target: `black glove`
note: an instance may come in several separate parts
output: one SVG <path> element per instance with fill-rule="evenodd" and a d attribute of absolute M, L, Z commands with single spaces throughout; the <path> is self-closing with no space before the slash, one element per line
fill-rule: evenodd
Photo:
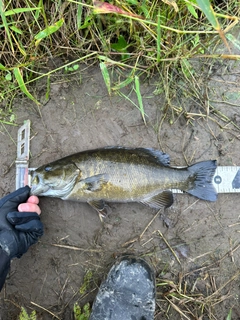
<path fill-rule="evenodd" d="M 43 226 L 41 222 L 38 214 L 34 212 L 18 212 L 18 205 L 26 202 L 29 197 L 30 189 L 27 185 L 26 187 L 21 188 L 10 194 L 6 196 L 0 200 L 0 248 L 7 253 L 10 259 L 15 257 L 19 257 L 27 251 L 30 246 L 38 241 L 38 238 L 42 236 L 43 232 Z"/>

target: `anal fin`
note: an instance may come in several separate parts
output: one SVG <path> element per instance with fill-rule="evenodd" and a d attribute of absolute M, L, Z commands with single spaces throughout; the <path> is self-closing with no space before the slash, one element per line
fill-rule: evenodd
<path fill-rule="evenodd" d="M 101 220 L 102 223 L 103 221 L 102 219 L 106 217 L 109 212 L 109 207 L 105 202 L 104 200 L 91 200 L 93 201 L 88 201 L 88 204 L 92 207 L 98 212 L 100 220 Z"/>
<path fill-rule="evenodd" d="M 147 205 L 153 208 L 159 209 L 164 207 L 165 208 L 170 207 L 173 203 L 173 194 L 169 189 L 158 194 L 148 198 L 146 198 L 140 202 Z"/>

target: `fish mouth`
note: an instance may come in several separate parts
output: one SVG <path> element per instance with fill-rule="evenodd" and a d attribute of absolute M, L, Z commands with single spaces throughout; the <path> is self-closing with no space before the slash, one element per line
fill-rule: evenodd
<path fill-rule="evenodd" d="M 35 172 L 32 173 L 31 182 L 31 186 L 30 195 L 37 195 L 35 196 L 43 195 L 47 194 L 50 188 L 50 186 L 44 183 L 43 184 L 43 179 L 41 179 L 40 175 Z M 36 180 L 36 184 L 35 182 Z"/>
<path fill-rule="evenodd" d="M 36 196 L 40 195 L 44 195 L 49 191 L 50 187 L 41 183 L 37 184 L 34 184 L 31 186 L 30 195 L 36 195 Z"/>

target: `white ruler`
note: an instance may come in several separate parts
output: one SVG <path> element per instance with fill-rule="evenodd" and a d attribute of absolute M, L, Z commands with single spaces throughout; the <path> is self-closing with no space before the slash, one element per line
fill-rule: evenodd
<path fill-rule="evenodd" d="M 18 131 L 17 159 L 16 160 L 16 189 L 25 186 L 26 184 L 31 185 L 31 179 L 30 172 L 36 168 L 28 168 L 29 153 L 30 143 L 30 120 L 26 120 L 24 124 Z M 215 174 L 213 178 L 213 184 L 215 188 L 218 193 L 240 193 L 240 166 L 218 166 L 216 170 Z M 182 193 L 182 191 L 173 189 L 173 193 Z"/>
<path fill-rule="evenodd" d="M 213 183 L 218 193 L 236 193 L 240 192 L 240 166 L 218 166 L 216 170 L 215 174 L 213 178 Z"/>
<path fill-rule="evenodd" d="M 17 143 L 17 158 L 15 162 L 16 164 L 16 190 L 19 188 L 24 186 L 28 184 L 29 180 L 28 169 L 29 154 L 30 146 L 30 120 L 26 120 L 23 125 L 19 128 L 18 132 Z"/>

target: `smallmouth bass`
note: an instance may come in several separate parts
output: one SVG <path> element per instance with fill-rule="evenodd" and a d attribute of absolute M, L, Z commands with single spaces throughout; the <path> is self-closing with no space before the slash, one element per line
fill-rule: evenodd
<path fill-rule="evenodd" d="M 83 202 L 87 202 L 101 214 L 106 213 L 106 206 L 105 202 L 140 202 L 154 208 L 168 207 L 172 205 L 173 201 L 173 195 L 171 189 L 178 189 L 186 192 L 201 199 L 211 201 L 216 201 L 217 197 L 217 193 L 212 183 L 212 179 L 214 175 L 217 165 L 215 160 L 202 161 L 185 168 L 171 167 L 169 155 L 158 150 L 145 148 L 106 147 L 104 148 L 84 151 L 63 158 L 42 166 L 33 171 L 32 175 L 31 190 L 32 195 L 53 197 L 60 198 L 64 200 L 73 200 Z"/>

